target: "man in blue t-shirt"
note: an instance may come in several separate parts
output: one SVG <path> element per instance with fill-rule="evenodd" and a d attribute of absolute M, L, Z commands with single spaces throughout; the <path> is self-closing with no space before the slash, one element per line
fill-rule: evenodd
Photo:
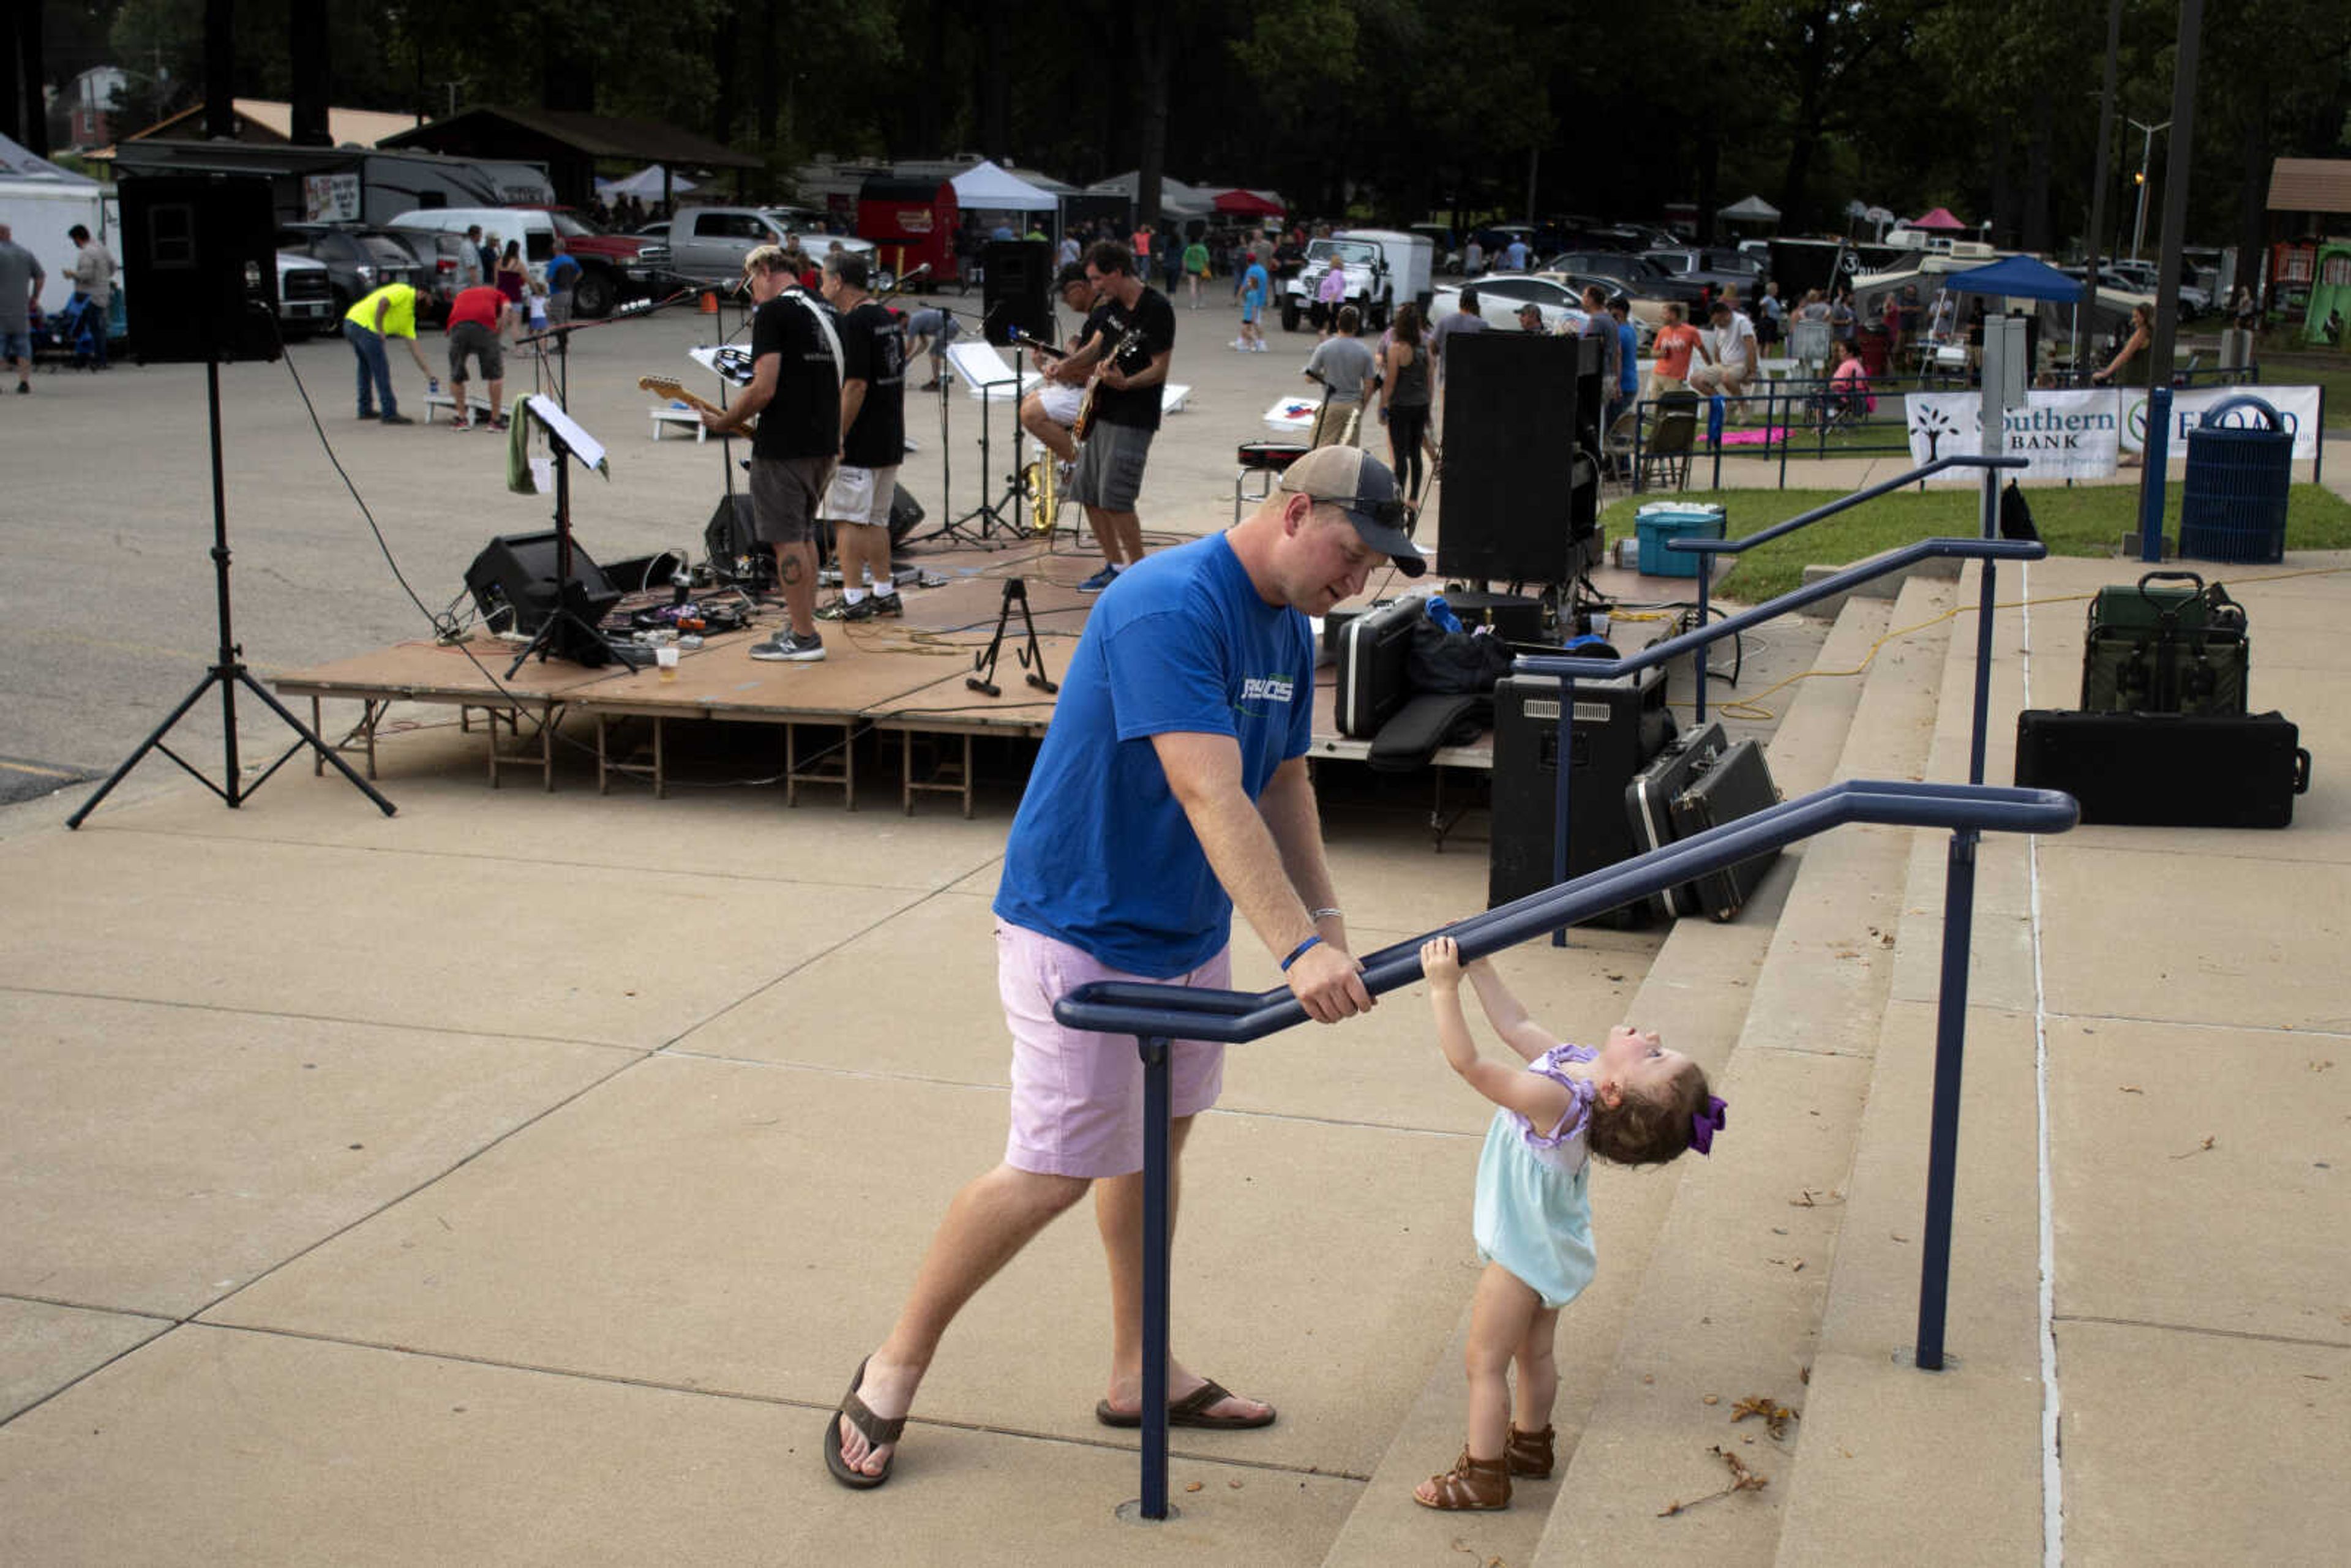
<path fill-rule="evenodd" d="M 583 269 L 580 262 L 569 254 L 566 240 L 559 234 L 552 239 L 552 253 L 544 268 L 544 280 L 548 291 L 547 319 L 550 327 L 568 324 L 571 318 L 574 290 Z"/>
<path fill-rule="evenodd" d="M 1139 1426 L 1141 1345 L 1118 1346 L 1116 1328 L 1141 1321 L 1143 1073 L 1132 1040 L 1064 1030 L 1051 1016 L 1056 998 L 1087 981 L 1125 979 L 1228 988 L 1231 916 L 1238 907 L 1310 1017 L 1328 1024 L 1371 1008 L 1331 884 L 1308 768 L 1314 657 L 1308 620 L 1357 592 L 1384 558 L 1412 577 L 1426 565 L 1402 526 L 1409 516 L 1389 471 L 1362 449 L 1331 446 L 1308 454 L 1244 523 L 1139 562 L 1102 595 L 1074 653 L 1008 844 L 996 903 L 999 990 L 1014 1040 L 1009 1134 L 1004 1161 L 954 1198 L 890 1337 L 869 1357 L 824 1438 L 828 1469 L 846 1486 L 871 1487 L 886 1479 L 904 1416 L 949 1322 L 979 1287 L 1092 1185 L 1109 1267 L 1114 1348 L 1102 1425 Z M 1269 1426 L 1275 1412 L 1171 1363 L 1168 1387 L 1173 1425 L 1228 1428 Z M 1223 1048 L 1180 1040 L 1171 1048 L 1172 1149 L 1179 1158 L 1193 1117 L 1217 1099 Z"/>

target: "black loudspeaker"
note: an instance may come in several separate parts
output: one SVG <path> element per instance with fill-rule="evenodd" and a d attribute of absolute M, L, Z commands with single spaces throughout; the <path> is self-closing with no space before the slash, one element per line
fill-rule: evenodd
<path fill-rule="evenodd" d="M 1599 340 L 1492 330 L 1449 337 L 1445 346 L 1443 520 L 1437 569 L 1447 578 L 1556 584 L 1571 582 L 1596 559 L 1603 346 Z"/>
<path fill-rule="evenodd" d="M 1050 248 L 1044 241 L 990 241 L 982 248 L 985 340 L 999 347 L 1010 345 L 1013 328 L 1039 340 L 1050 340 L 1053 329 L 1050 290 L 1052 270 Z"/>
<path fill-rule="evenodd" d="M 486 625 L 493 630 L 536 633 L 557 607 L 557 533 L 551 531 L 495 538 L 467 570 L 465 581 Z M 595 562 L 575 543 L 571 551 L 571 573 L 560 599 L 573 613 L 591 626 L 599 625 L 622 596 Z"/>
<path fill-rule="evenodd" d="M 1653 668 L 1634 676 L 1576 684 L 1573 734 L 1568 874 L 1573 877 L 1629 859 L 1637 850 L 1625 808 L 1625 789 L 1640 768 L 1661 750 L 1673 735 L 1663 670 Z M 1554 677 L 1510 676 L 1497 683 L 1495 705 L 1489 864 L 1489 908 L 1552 885 L 1560 682 Z"/>
<path fill-rule="evenodd" d="M 143 363 L 279 359 L 274 203 L 269 181 L 256 176 L 172 175 L 128 178 L 120 184 L 125 294 L 133 352 Z"/>

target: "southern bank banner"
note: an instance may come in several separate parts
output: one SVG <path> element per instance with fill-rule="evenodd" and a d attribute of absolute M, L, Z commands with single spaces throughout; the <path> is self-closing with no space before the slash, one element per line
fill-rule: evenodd
<path fill-rule="evenodd" d="M 2147 401 L 2144 389 L 2031 390 L 2027 407 L 2009 411 L 2006 422 L 2007 452 L 2028 459 L 2027 477 L 2086 479 L 2113 476 L 2120 453 L 2139 453 L 2144 449 Z M 2254 395 L 2277 412 L 2280 425 L 2294 437 L 2294 460 L 2314 461 L 2321 422 L 2320 390 L 2314 386 L 2265 385 L 2184 389 L 2174 392 L 2168 456 L 2173 463 L 2185 459 L 2187 436 L 2214 406 L 2233 396 Z M 1980 393 L 1970 392 L 1909 393 L 1904 400 L 1913 462 L 1922 465 L 1940 456 L 1980 453 Z M 2222 416 L 2231 427 L 2263 428 L 2266 423 L 2257 410 L 2240 408 Z M 1980 483 L 1979 475 L 1957 469 L 1935 476 L 1940 482 Z"/>
<path fill-rule="evenodd" d="M 2294 436 L 2293 457 L 2296 462 L 2315 460 L 2322 421 L 2320 390 L 2316 386 L 2260 385 L 2186 389 L 2174 392 L 2167 455 L 2173 462 L 2185 458 L 2185 437 L 2203 420 L 2206 411 L 2231 396 L 2252 395 L 2276 411 L 2281 426 Z M 2123 450 L 2138 453 L 2144 449 L 2147 399 L 2144 388 L 2120 391 Z M 2236 409 L 2222 416 L 2223 423 L 2233 428 L 2265 429 L 2269 425 L 2257 409 Z"/>
<path fill-rule="evenodd" d="M 2120 451 L 2118 394 L 2113 388 L 2085 390 L 2032 390 L 2027 406 L 2006 413 L 2005 452 L 2028 459 L 2025 477 L 2088 479 L 2113 476 Z M 1906 394 L 1907 428 L 1914 463 L 1923 465 L 1943 456 L 1977 455 L 1982 451 L 1980 392 L 1920 392 Z M 1936 476 L 1941 481 L 1980 485 L 1980 471 L 1949 470 Z"/>

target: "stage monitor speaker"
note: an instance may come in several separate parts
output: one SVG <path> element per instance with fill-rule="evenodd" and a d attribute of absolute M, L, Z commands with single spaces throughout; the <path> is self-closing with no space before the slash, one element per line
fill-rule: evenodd
<path fill-rule="evenodd" d="M 536 633 L 559 601 L 556 590 L 558 546 L 556 531 L 495 537 L 465 572 L 465 582 L 486 623 L 494 631 Z M 571 553 L 571 574 L 560 601 L 590 626 L 599 625 L 622 596 L 601 570 L 575 542 Z"/>
<path fill-rule="evenodd" d="M 1598 520 L 1602 343 L 1598 340 L 1490 330 L 1449 337 L 1445 346 L 1442 513 L 1437 568 L 1447 577 L 1483 581 L 1564 584 L 1579 575 Z"/>
<path fill-rule="evenodd" d="M 1576 683 L 1573 737 L 1568 874 L 1573 877 L 1629 859 L 1636 851 L 1625 793 L 1639 769 L 1665 746 L 1674 734 L 1663 671 L 1653 668 L 1632 676 Z M 1489 866 L 1489 908 L 1552 885 L 1560 682 L 1554 677 L 1510 676 L 1497 683 L 1495 703 Z"/>
<path fill-rule="evenodd" d="M 132 351 L 140 361 L 149 363 L 278 359 L 281 351 L 277 316 L 276 219 L 271 183 L 260 176 L 204 175 L 136 176 L 120 183 L 125 295 Z"/>
<path fill-rule="evenodd" d="M 1045 241 L 989 241 L 982 249 L 985 340 L 998 347 L 1010 345 L 1013 328 L 1040 340 L 1050 340 L 1053 331 L 1050 293 L 1052 272 L 1051 253 Z"/>

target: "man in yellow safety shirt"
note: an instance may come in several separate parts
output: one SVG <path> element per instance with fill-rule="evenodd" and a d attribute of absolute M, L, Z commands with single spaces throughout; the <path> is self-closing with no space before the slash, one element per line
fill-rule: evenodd
<path fill-rule="evenodd" d="M 416 339 L 417 291 L 409 284 L 392 283 L 377 288 L 352 306 L 343 320 L 343 333 L 357 359 L 358 418 L 364 420 L 379 419 L 377 405 L 380 401 L 381 423 L 404 425 L 414 423 L 397 412 L 384 340 L 393 337 L 405 339 L 408 350 L 430 385 L 431 372 Z"/>

